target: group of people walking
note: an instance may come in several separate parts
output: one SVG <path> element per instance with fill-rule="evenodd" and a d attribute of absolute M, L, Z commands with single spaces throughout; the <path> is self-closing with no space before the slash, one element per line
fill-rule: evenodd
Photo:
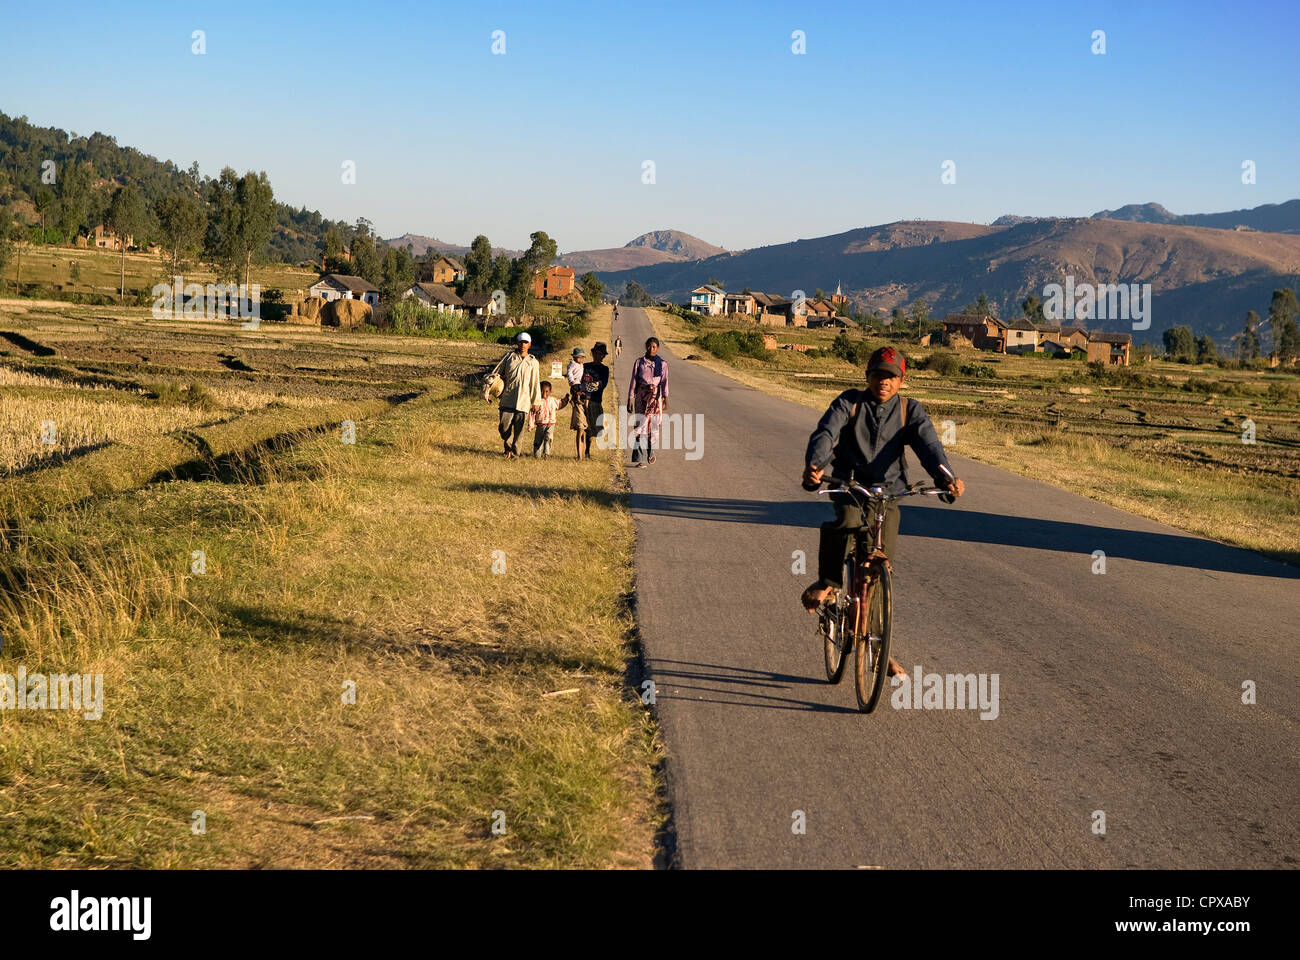
<path fill-rule="evenodd" d="M 519 439 L 526 428 L 534 433 L 533 456 L 539 459 L 550 458 L 559 411 L 570 408 L 570 429 L 574 432 L 576 460 L 590 457 L 592 439 L 605 429 L 603 395 L 610 378 L 610 370 L 604 361 L 609 351 L 604 341 L 593 344 L 589 362 L 582 347 L 574 348 L 565 370 L 564 395 L 557 395 L 552 382 L 541 380 L 538 360 L 530 354 L 532 338 L 526 331 L 517 335 L 514 349 L 505 354 L 488 375 L 483 397 L 488 404 L 498 398 L 498 428 L 506 460 L 520 457 Z M 668 397 L 667 364 L 658 354 L 659 341 L 653 336 L 646 341 L 645 354 L 634 361 L 626 411 L 642 415 L 629 424 L 633 440 L 632 466 L 643 467 L 655 462 L 654 448 L 657 444 L 662 413 L 666 410 Z M 621 353 L 621 337 L 615 343 Z"/>

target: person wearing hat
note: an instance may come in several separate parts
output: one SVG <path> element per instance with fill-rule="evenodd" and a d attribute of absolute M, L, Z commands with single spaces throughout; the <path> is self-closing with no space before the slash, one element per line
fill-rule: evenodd
<path fill-rule="evenodd" d="M 825 412 L 809 439 L 802 479 L 804 490 L 818 489 L 828 467 L 836 477 L 851 478 L 865 487 L 880 483 L 890 495 L 904 492 L 908 485 L 905 447 L 910 445 L 937 486 L 946 488 L 956 498 L 964 492 L 964 483 L 954 474 L 932 423 L 920 401 L 903 397 L 898 392 L 905 376 L 906 360 L 893 346 L 876 349 L 868 361 L 866 389 L 849 389 L 840 394 Z M 806 610 L 814 613 L 832 591 L 841 588 L 844 565 L 855 532 L 865 524 L 861 509 L 846 495 L 831 494 L 837 516 L 834 521 L 821 524 L 817 581 L 805 590 L 801 599 Z M 883 546 L 891 568 L 896 552 L 899 512 L 897 502 L 885 508 Z M 888 675 L 907 675 L 891 656 Z"/>
<path fill-rule="evenodd" d="M 530 356 L 531 336 L 526 332 L 520 332 L 516 337 L 516 347 L 504 355 L 488 376 L 489 387 L 485 390 L 484 399 L 490 403 L 495 392 L 495 378 L 500 377 L 501 387 L 499 398 L 499 431 L 504 447 L 504 455 L 508 460 L 518 457 L 518 439 L 524 428 L 530 412 L 536 412 L 541 405 L 540 372 L 536 357 Z"/>
<path fill-rule="evenodd" d="M 571 419 L 570 425 L 575 434 L 575 447 L 577 460 L 583 459 L 585 441 L 589 428 L 587 409 L 587 396 L 582 387 L 585 352 L 580 346 L 574 348 L 565 372 L 570 387 Z"/>
<path fill-rule="evenodd" d="M 585 442 L 586 455 L 589 459 L 593 437 L 603 430 L 603 394 L 610 378 L 610 369 L 604 362 L 609 350 L 604 341 L 594 343 L 591 353 L 592 360 L 584 364 L 581 385 L 587 399 L 587 411 L 588 429 Z"/>

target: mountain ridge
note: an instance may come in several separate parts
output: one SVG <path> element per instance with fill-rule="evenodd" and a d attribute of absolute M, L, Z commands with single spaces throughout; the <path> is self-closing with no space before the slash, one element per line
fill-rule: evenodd
<path fill-rule="evenodd" d="M 1165 327 L 1187 322 L 1222 343 L 1240 328 L 1247 309 L 1265 312 L 1273 288 L 1300 285 L 1300 235 L 1092 218 L 1036 218 L 1012 225 L 995 226 L 949 221 L 898 221 L 822 237 L 721 255 L 701 261 L 664 263 L 596 274 L 614 292 L 633 279 L 657 297 L 681 300 L 709 277 L 718 277 L 727 289 L 749 288 L 788 296 L 795 290 L 833 290 L 838 283 L 859 307 L 886 311 L 925 298 L 934 316 L 959 309 L 985 293 L 1005 318 L 1020 313 L 1018 303 L 1030 293 L 1043 297 L 1043 286 L 1073 275 L 1076 283 L 1151 283 L 1154 301 L 1152 328 L 1134 333 L 1135 341 L 1156 340 Z M 1130 331 L 1129 324 L 1112 321 L 1097 328 Z"/>

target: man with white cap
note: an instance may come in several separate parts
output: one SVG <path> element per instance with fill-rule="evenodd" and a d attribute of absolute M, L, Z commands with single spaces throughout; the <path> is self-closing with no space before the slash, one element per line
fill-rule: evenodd
<path fill-rule="evenodd" d="M 517 335 L 515 349 L 506 353 L 488 376 L 489 383 L 499 375 L 504 385 L 499 399 L 499 431 L 504 447 L 504 455 L 508 460 L 518 457 L 518 439 L 525 426 L 529 412 L 538 410 L 541 404 L 540 371 L 536 358 L 529 355 L 531 336 L 525 331 Z M 490 403 L 492 398 L 490 389 L 485 395 L 485 400 Z"/>

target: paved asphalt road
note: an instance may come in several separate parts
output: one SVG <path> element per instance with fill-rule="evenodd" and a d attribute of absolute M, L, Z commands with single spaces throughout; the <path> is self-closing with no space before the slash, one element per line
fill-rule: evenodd
<path fill-rule="evenodd" d="M 690 868 L 739 867 L 1294 867 L 1300 857 L 1300 643 L 1300 571 L 958 456 L 949 457 L 969 492 L 952 507 L 933 501 L 904 508 L 896 570 L 894 653 L 910 672 L 998 674 L 998 716 L 985 721 L 977 711 L 879 708 L 869 717 L 856 712 L 850 665 L 843 684 L 826 684 L 813 617 L 803 612 L 797 597 L 816 574 L 817 527 L 831 508 L 797 484 L 803 452 L 819 413 L 753 390 L 663 351 L 670 368 L 671 413 L 703 414 L 702 457 L 688 460 L 683 450 L 661 452 L 654 467 L 630 471 L 636 532 L 637 615 L 666 742 L 678 866 Z M 627 345 L 614 370 L 624 397 L 637 348 L 652 331 L 643 311 L 622 307 L 616 331 Z M 795 550 L 806 552 L 808 573 L 791 574 Z M 1242 704 L 1242 683 L 1256 684 L 1258 704 Z M 1092 573 L 1094 549 L 1107 554 L 1105 574 Z M 1105 835 L 1093 834 L 1094 811 L 1104 811 Z M 799 810 L 806 832 L 794 832 Z"/>

